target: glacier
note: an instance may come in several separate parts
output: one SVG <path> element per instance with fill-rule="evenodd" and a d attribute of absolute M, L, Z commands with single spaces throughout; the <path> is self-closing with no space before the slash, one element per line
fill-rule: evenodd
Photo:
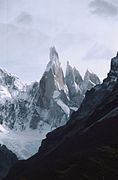
<path fill-rule="evenodd" d="M 27 159 L 34 155 L 34 154 L 38 152 L 39 146 L 41 145 L 41 141 L 45 138 L 47 133 L 51 131 L 51 126 L 45 123 L 44 125 L 43 123 L 43 128 L 39 130 L 38 129 L 36 130 L 27 129 L 27 130 L 20 132 L 22 131 L 18 131 L 12 130 L 7 127 L 3 125 L 0 125 L 0 144 L 3 145 L 4 145 L 14 153 L 17 155 L 18 159 Z"/>

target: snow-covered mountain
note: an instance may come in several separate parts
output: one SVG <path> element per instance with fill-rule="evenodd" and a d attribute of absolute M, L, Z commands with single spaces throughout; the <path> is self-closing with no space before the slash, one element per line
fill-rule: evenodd
<path fill-rule="evenodd" d="M 99 78 L 94 74 L 87 71 L 83 80 L 78 70 L 77 70 L 69 65 L 69 61 L 67 64 L 66 74 L 65 77 L 59 60 L 59 56 L 54 46 L 50 50 L 50 57 L 49 55 L 50 60 L 42 77 L 40 82 L 34 82 L 34 83 L 19 90 L 16 99 L 15 97 L 10 101 L 6 101 L 4 108 L 2 112 L 2 118 L 6 125 L 14 129 L 19 130 L 29 129 L 27 128 L 36 129 L 40 129 L 40 124 L 48 123 L 52 127 L 50 128 L 55 128 L 65 124 L 68 120 L 70 114 L 73 109 L 77 109 L 80 105 L 82 101 L 87 90 L 89 90 L 95 85 L 100 83 Z M 14 94 L 13 92 L 18 89 L 15 85 L 15 81 L 13 77 L 9 76 L 9 78 L 6 83 L 10 82 L 9 83 L 8 90 L 10 89 L 10 93 Z"/>
<path fill-rule="evenodd" d="M 99 78 L 94 74 L 87 71 L 84 79 L 83 80 L 79 72 L 76 68 L 72 68 L 67 62 L 66 74 L 64 78 L 64 73 L 59 60 L 59 56 L 54 46 L 50 50 L 50 60 L 42 77 L 40 82 L 35 82 L 30 85 L 23 85 L 18 78 L 15 77 L 5 71 L 1 70 L 0 73 L 0 84 L 1 88 L 0 95 L 4 100 L 4 103 L 0 102 L 0 123 L 3 127 L 8 128 L 7 135 L 5 133 L 5 140 L 3 135 L 0 143 L 4 144 L 14 152 L 21 158 L 27 158 L 37 151 L 41 141 L 49 131 L 50 131 L 65 124 L 68 120 L 70 115 L 73 111 L 77 110 L 84 98 L 86 91 L 91 89 L 95 85 L 100 83 Z M 33 140 L 29 141 L 27 137 L 30 137 L 32 133 L 37 134 Z M 25 142 L 20 144 L 19 139 L 20 135 L 21 137 L 25 136 Z M 19 146 L 23 147 L 20 154 L 19 152 Z M 35 148 L 30 148 L 32 144 Z M 39 136 L 38 138 L 37 132 L 39 132 Z M 11 145 L 14 144 L 15 148 Z M 12 143 L 8 143 L 9 140 Z"/>
<path fill-rule="evenodd" d="M 20 180 L 22 176 L 25 179 L 36 180 L 40 179 L 47 180 L 49 179 L 54 180 L 66 180 L 81 179 L 85 180 L 98 179 L 110 179 L 114 180 L 118 179 L 118 137 L 118 73 L 118 55 L 111 60 L 111 68 L 106 79 L 104 80 L 102 84 L 97 85 L 87 92 L 83 101 L 79 109 L 71 115 L 70 119 L 67 124 L 47 134 L 40 147 L 38 153 L 29 159 L 25 161 L 19 161 L 13 168 L 5 180 Z M 90 80 L 94 79 L 94 83 L 97 80 L 92 76 Z M 86 77 L 90 74 L 88 71 Z"/>
<path fill-rule="evenodd" d="M 16 77 L 12 75 L 4 70 L 0 68 L 0 100 L 3 101 L 10 98 L 14 98 L 18 95 L 19 91 L 20 91 L 24 88 L 24 84 Z"/>

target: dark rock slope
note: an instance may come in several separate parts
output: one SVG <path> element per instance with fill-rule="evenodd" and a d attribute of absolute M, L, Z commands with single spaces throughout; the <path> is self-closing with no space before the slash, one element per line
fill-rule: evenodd
<path fill-rule="evenodd" d="M 10 168 L 17 162 L 17 158 L 15 154 L 14 154 L 10 151 L 3 145 L 4 146 L 0 145 L 0 180 L 4 178 L 7 174 Z"/>
<path fill-rule="evenodd" d="M 70 121 L 64 126 L 59 128 L 52 132 L 48 134 L 46 139 L 43 141 L 38 153 L 27 161 L 20 161 L 16 166 L 12 168 L 9 174 L 6 179 L 9 180 L 49 180 L 49 179 L 54 180 L 109 180 L 118 180 L 118 170 L 117 172 L 118 164 L 118 56 L 117 56 L 111 60 L 111 68 L 107 78 L 103 81 L 102 85 L 98 85 L 91 90 L 86 93 L 86 96 L 79 110 L 71 115 Z"/>

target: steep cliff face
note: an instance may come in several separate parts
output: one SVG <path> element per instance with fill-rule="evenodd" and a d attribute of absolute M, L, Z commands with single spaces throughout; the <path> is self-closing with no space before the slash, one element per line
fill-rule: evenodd
<path fill-rule="evenodd" d="M 50 60 L 48 64 L 45 72 L 44 73 L 42 79 L 41 77 L 40 86 L 40 93 L 42 100 L 42 104 L 40 105 L 44 108 L 45 108 L 49 109 L 50 105 L 50 101 L 53 96 L 55 90 L 56 91 L 64 90 L 65 86 L 66 86 L 65 84 L 63 72 L 61 67 L 60 64 L 58 55 L 54 47 L 50 49 Z"/>
<path fill-rule="evenodd" d="M 107 78 L 104 80 L 104 85 L 109 86 L 109 89 L 111 87 L 112 89 L 112 84 L 113 86 L 116 81 L 117 83 L 118 77 L 118 52 L 116 56 L 117 57 L 112 58 L 111 61 L 111 68 Z"/>
<path fill-rule="evenodd" d="M 85 74 L 84 78 L 83 80 L 79 72 L 76 68 L 72 68 L 70 64 L 68 63 L 70 62 L 67 62 L 67 66 L 66 71 L 65 79 L 69 92 L 70 102 L 71 106 L 74 106 L 79 108 L 85 96 L 85 94 L 87 90 L 91 90 L 91 88 L 92 88 L 96 85 L 101 83 L 100 80 L 97 75 L 93 73 L 88 70 L 87 70 Z"/>
<path fill-rule="evenodd" d="M 47 111 L 47 119 L 44 120 L 51 124 L 53 125 L 51 126 L 57 127 L 64 124 L 65 122 L 68 118 L 70 114 L 70 111 L 68 106 L 69 104 L 68 90 L 67 86 L 65 82 L 63 71 L 60 64 L 59 59 L 58 53 L 56 52 L 55 47 L 52 47 L 50 50 L 50 60 L 43 75 L 43 76 L 40 81 L 39 90 L 37 96 L 39 95 L 37 102 L 37 103 L 40 107 L 42 110 Z"/>
<path fill-rule="evenodd" d="M 77 85 L 81 86 L 81 85 L 83 81 L 82 77 L 78 70 L 74 67 L 73 69 L 75 78 L 75 81 Z"/>
<path fill-rule="evenodd" d="M 50 179 L 58 180 L 62 179 L 65 180 L 69 179 L 72 180 L 73 178 L 86 180 L 89 179 L 101 179 L 111 179 L 116 180 L 118 176 L 117 168 L 118 164 L 118 137 L 118 89 L 118 65 L 117 67 L 118 60 L 117 56 L 112 59 L 110 72 L 107 77 L 102 84 L 94 87 L 91 91 L 87 92 L 84 100 L 78 111 L 73 113 L 68 123 L 64 126 L 59 128 L 48 134 L 46 139 L 43 141 L 38 153 L 34 156 L 28 160 L 23 162 L 19 162 L 10 172 L 6 179 L 8 180 L 10 179 L 14 180 L 17 178 L 19 180 L 24 178 L 30 180 L 37 179 L 35 180 L 41 179 L 45 180 Z"/>
<path fill-rule="evenodd" d="M 67 62 L 66 73 L 65 80 L 66 78 L 66 83 L 68 87 L 70 96 L 71 97 L 75 96 L 77 93 L 77 85 L 75 81 L 75 76 L 73 68 L 70 66 L 69 62 Z"/>

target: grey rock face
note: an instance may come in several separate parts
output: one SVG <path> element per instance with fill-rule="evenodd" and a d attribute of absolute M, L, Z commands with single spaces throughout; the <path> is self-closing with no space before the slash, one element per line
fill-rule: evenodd
<path fill-rule="evenodd" d="M 77 85 L 81 86 L 81 85 L 83 81 L 82 77 L 77 69 L 74 67 L 73 72 L 74 70 L 75 81 Z"/>
<path fill-rule="evenodd" d="M 71 97 L 76 96 L 78 90 L 77 89 L 77 85 L 75 81 L 75 77 L 73 68 L 69 65 L 69 62 L 67 62 L 66 74 L 65 78 L 67 86 L 68 86 L 70 98 L 73 98 Z M 76 78 L 77 80 L 77 75 Z"/>
<path fill-rule="evenodd" d="M 84 81 L 82 78 L 79 72 L 76 68 L 72 68 L 69 64 L 69 62 L 67 62 L 66 74 L 65 78 L 67 86 L 69 91 L 70 103 L 71 106 L 80 107 L 81 104 L 85 96 L 85 94 L 87 90 L 91 90 L 91 88 L 98 84 L 100 84 L 100 81 L 97 75 L 93 73 L 92 73 L 87 70 L 84 77 Z"/>
<path fill-rule="evenodd" d="M 80 103 L 81 105 L 82 99 L 80 85 L 81 85 L 83 80 L 82 79 L 81 75 L 80 75 L 79 71 L 74 68 L 71 67 L 69 63 L 70 62 L 67 62 L 66 73 L 65 80 L 68 88 L 70 101 L 70 106 L 79 107 Z"/>
<path fill-rule="evenodd" d="M 55 47 L 52 47 L 50 50 L 50 60 L 48 64 L 45 72 L 44 72 L 43 76 L 40 81 L 39 90 L 37 97 L 39 93 L 39 96 L 37 102 L 43 111 L 44 109 L 48 112 L 47 119 L 44 120 L 53 126 L 57 126 L 56 127 L 63 124 L 63 118 L 67 119 L 68 115 L 69 117 L 69 112 L 66 114 L 63 107 L 60 106 L 65 106 L 65 108 L 68 104 L 68 90 L 66 85 L 65 82 L 63 71 L 60 64 L 59 59 L 58 53 L 56 52 Z M 57 99 L 60 100 L 60 105 L 57 100 Z"/>
<path fill-rule="evenodd" d="M 54 91 L 58 91 L 63 90 L 66 88 L 66 84 L 65 83 L 63 71 L 60 64 L 59 59 L 59 57 L 55 49 L 55 47 L 52 47 L 50 50 L 50 60 L 47 66 L 46 70 L 43 75 L 43 76 L 40 81 L 40 90 L 39 88 L 41 99 L 42 97 L 42 102 L 41 106 L 44 108 L 45 108 L 49 109 L 50 105 L 50 101 L 53 96 Z"/>
<path fill-rule="evenodd" d="M 81 85 L 82 93 L 85 94 L 87 90 L 91 90 L 91 88 L 98 84 L 100 84 L 100 80 L 97 75 L 93 73 L 88 70 L 87 70 L 85 74 L 84 79 Z"/>
<path fill-rule="evenodd" d="M 109 88 L 110 86 L 111 88 L 115 81 L 116 82 L 118 79 L 118 52 L 116 56 L 117 57 L 112 58 L 111 61 L 111 68 L 109 74 L 108 72 L 108 76 L 104 81 L 104 85 L 108 85 L 107 86 L 109 85 Z"/>

